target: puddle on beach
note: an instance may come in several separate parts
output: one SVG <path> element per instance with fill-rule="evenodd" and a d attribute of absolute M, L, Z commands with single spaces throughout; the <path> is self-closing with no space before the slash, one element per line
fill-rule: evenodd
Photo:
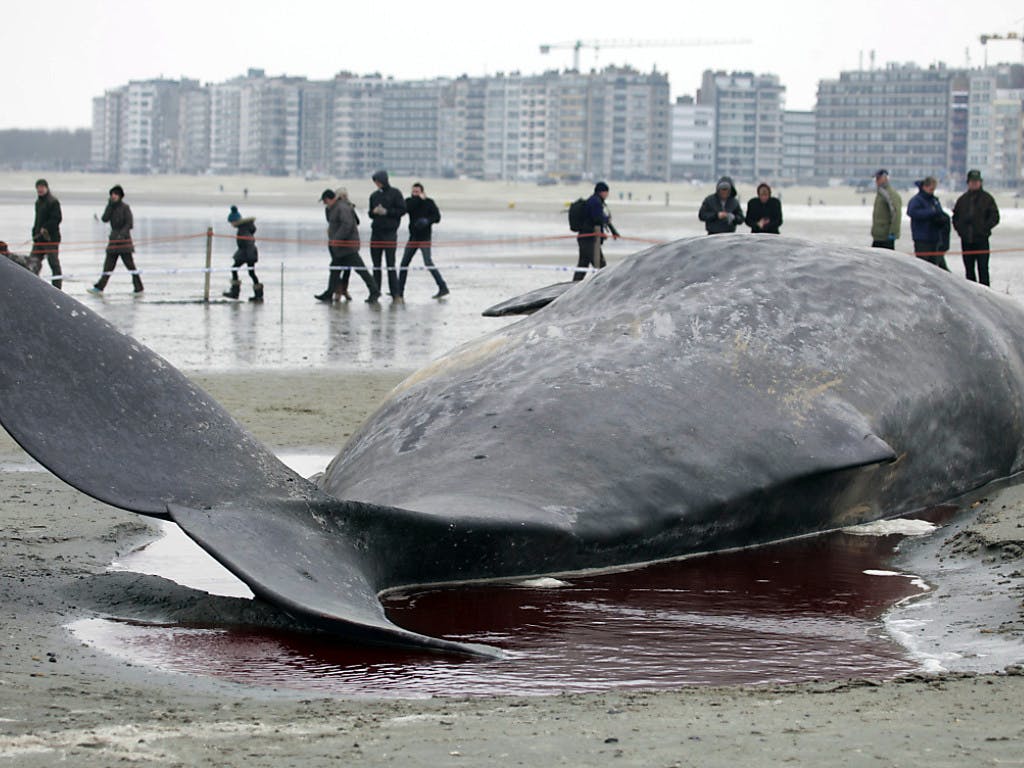
<path fill-rule="evenodd" d="M 897 602 L 928 590 L 922 581 L 890 570 L 894 548 L 904 536 L 885 529 L 855 533 L 837 532 L 741 551 L 708 555 L 621 573 L 522 583 L 425 590 L 386 596 L 385 607 L 394 622 L 418 632 L 501 647 L 508 655 L 499 661 L 349 646 L 330 636 L 259 629 L 221 629 L 94 619 L 77 622 L 72 629 L 86 643 L 134 663 L 254 685 L 343 695 L 412 698 L 495 694 L 522 695 L 626 689 L 651 689 L 692 685 L 763 684 L 867 676 L 882 679 L 918 669 L 918 663 L 885 633 L 881 616 Z M 165 537 L 121 560 L 113 568 L 152 573 L 216 594 L 250 596 L 248 589 L 185 537 L 173 524 L 167 524 Z M 920 516 L 937 523 L 953 515 L 949 507 Z"/>

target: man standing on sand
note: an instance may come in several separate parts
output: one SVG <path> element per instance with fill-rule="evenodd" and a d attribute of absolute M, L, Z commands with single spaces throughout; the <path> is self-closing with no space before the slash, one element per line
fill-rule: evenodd
<path fill-rule="evenodd" d="M 423 185 L 417 182 L 412 187 L 410 197 L 404 201 L 409 218 L 409 238 L 402 257 L 398 282 L 398 296 L 403 297 L 408 274 L 408 269 L 417 249 L 421 250 L 424 263 L 433 277 L 438 290 L 431 298 L 440 299 L 449 295 L 450 291 L 439 271 L 434 265 L 431 252 L 432 226 L 440 222 L 441 215 L 437 206 L 431 198 L 425 196 Z"/>
<path fill-rule="evenodd" d="M 395 256 L 397 248 L 397 234 L 401 218 L 406 212 L 405 200 L 399 190 L 390 186 L 388 173 L 384 170 L 379 170 L 373 174 L 372 179 L 377 188 L 371 195 L 369 201 L 369 215 L 371 219 L 371 234 L 370 253 L 373 266 L 373 276 L 379 286 L 383 287 L 381 271 L 381 260 L 383 255 L 386 264 L 389 294 L 394 300 L 402 301 L 396 271 Z"/>
<path fill-rule="evenodd" d="M 620 236 L 611 221 L 611 216 L 606 203 L 610 188 L 604 181 L 599 181 L 595 186 L 593 194 L 586 200 L 584 222 L 577 235 L 578 251 L 578 263 L 573 275 L 573 281 L 582 281 L 586 275 L 588 268 L 602 269 L 605 265 L 602 246 L 606 236 L 605 231 L 610 232 L 615 240 Z"/>
<path fill-rule="evenodd" d="M 967 176 L 968 191 L 959 197 L 955 203 L 952 218 L 952 224 L 961 238 L 964 265 L 967 279 L 973 281 L 979 281 L 986 286 L 990 285 L 989 268 L 990 247 L 989 238 L 991 232 L 1000 221 L 1000 214 L 994 198 L 982 188 L 982 178 L 980 170 L 969 170 Z M 977 278 L 974 272 L 977 264 Z"/>
<path fill-rule="evenodd" d="M 325 214 L 328 224 L 328 246 L 331 259 L 331 268 L 327 290 L 315 296 L 318 301 L 329 303 L 333 301 L 336 290 L 342 283 L 341 267 L 354 268 L 367 286 L 369 293 L 366 303 L 377 303 L 380 293 L 378 285 L 366 268 L 359 254 L 360 241 L 358 229 L 358 218 L 353 204 L 349 201 L 347 191 L 341 188 L 337 191 L 325 189 L 320 198 L 325 207 Z"/>
<path fill-rule="evenodd" d="M 52 273 L 51 283 L 58 291 L 62 289 L 62 272 L 59 259 L 60 227 L 62 220 L 62 213 L 59 200 L 53 196 L 45 179 L 38 179 L 35 185 L 37 196 L 35 204 L 35 218 L 32 230 L 33 246 L 31 256 L 46 258 Z"/>
<path fill-rule="evenodd" d="M 902 203 L 900 195 L 891 187 L 887 169 L 880 169 L 875 173 L 876 195 L 873 211 L 871 234 L 873 240 L 871 247 L 886 248 L 894 251 L 895 241 L 900 237 L 900 227 L 902 212 Z"/>

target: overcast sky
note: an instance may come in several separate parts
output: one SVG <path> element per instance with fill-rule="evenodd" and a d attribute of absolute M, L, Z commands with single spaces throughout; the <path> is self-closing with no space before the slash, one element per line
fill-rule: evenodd
<path fill-rule="evenodd" d="M 878 65 L 891 61 L 964 65 L 967 51 L 975 67 L 984 61 L 980 34 L 1024 32 L 1024 4 L 1019 0 L 866 0 L 838 2 L 815 0 L 731 0 L 669 3 L 664 0 L 564 0 L 495 2 L 291 0 L 279 3 L 199 0 L 104 0 L 46 0 L 42 3 L 8 2 L 4 3 L 0 127 L 90 127 L 92 97 L 131 80 L 181 76 L 216 83 L 256 67 L 271 75 L 288 74 L 326 80 L 340 70 L 388 75 L 403 79 L 518 72 L 529 74 L 571 66 L 572 51 L 567 48 L 541 55 L 539 44 L 582 41 L 750 40 L 746 45 L 669 47 L 608 47 L 581 51 L 581 68 L 627 63 L 644 72 L 654 67 L 669 74 L 673 96 L 695 92 L 705 68 L 777 73 L 787 87 L 787 109 L 812 109 L 818 80 L 857 68 L 862 51 L 865 67 L 873 48 Z M 989 62 L 1023 60 L 1021 42 L 994 42 L 988 44 Z"/>

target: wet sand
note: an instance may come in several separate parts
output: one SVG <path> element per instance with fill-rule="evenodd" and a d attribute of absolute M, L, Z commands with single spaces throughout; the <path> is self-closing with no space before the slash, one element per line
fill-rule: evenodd
<path fill-rule="evenodd" d="M 74 620 L 118 612 L 120 606 L 180 620 L 203 617 L 192 593 L 152 577 L 104 573 L 109 562 L 155 535 L 145 519 L 92 501 L 43 471 L 32 471 L 28 459 L 6 435 L 0 438 L 2 501 L 0 552 L 2 639 L 0 646 L 0 765 L 50 766 L 61 760 L 76 766 L 143 765 L 305 766 L 338 765 L 593 765 L 611 759 L 618 765 L 664 766 L 781 764 L 942 766 L 1020 764 L 1024 678 L 1019 668 L 983 674 L 949 672 L 887 681 L 861 680 L 747 688 L 685 688 L 677 691 L 402 701 L 319 697 L 166 672 L 120 660 L 82 644 L 65 627 Z M 945 610 L 951 649 L 986 636 L 1021 643 L 1024 540 L 1024 491 L 1014 488 L 980 495 L 942 535 L 903 553 L 904 567 L 932 568 L 943 580 L 934 610 L 940 618 L 947 603 L 973 608 Z M 201 373 L 192 376 L 260 438 L 281 451 L 340 445 L 402 376 L 399 372 L 305 372 Z M 273 623 L 272 612 L 241 604 L 234 620 Z"/>

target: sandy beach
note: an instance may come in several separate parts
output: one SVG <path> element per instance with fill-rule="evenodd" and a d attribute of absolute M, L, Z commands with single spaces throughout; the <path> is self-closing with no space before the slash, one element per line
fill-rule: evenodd
<path fill-rule="evenodd" d="M 213 678 L 165 672 L 103 653 L 73 637 L 66 625 L 83 618 L 113 614 L 177 620 L 204 609 L 194 593 L 152 576 L 106 572 L 110 561 L 155 536 L 155 528 L 144 519 L 90 500 L 45 472 L 32 470 L 26 457 L 7 436 L 0 438 L 3 504 L 0 568 L 3 586 L 0 664 L 0 766 L 200 765 L 243 766 L 410 765 L 594 765 L 611 759 L 617 765 L 657 766 L 814 765 L 944 766 L 1021 764 L 1023 676 L 1019 667 L 983 673 L 916 674 L 894 680 L 852 680 L 793 685 L 525 697 L 450 698 L 406 701 L 329 697 L 223 682 Z M 988 586 L 967 596 L 974 609 L 950 622 L 957 629 L 952 644 L 995 636 L 1020 644 L 1022 630 L 1021 597 L 1024 586 L 1024 492 L 1012 487 L 965 500 L 954 524 L 904 553 L 908 566 L 951 570 L 937 586 L 955 602 L 960 571 Z M 193 374 L 244 426 L 277 450 L 300 450 L 339 445 L 403 376 L 403 372 L 301 371 Z M 256 606 L 240 612 L 236 621 L 273 624 L 273 612 Z"/>

